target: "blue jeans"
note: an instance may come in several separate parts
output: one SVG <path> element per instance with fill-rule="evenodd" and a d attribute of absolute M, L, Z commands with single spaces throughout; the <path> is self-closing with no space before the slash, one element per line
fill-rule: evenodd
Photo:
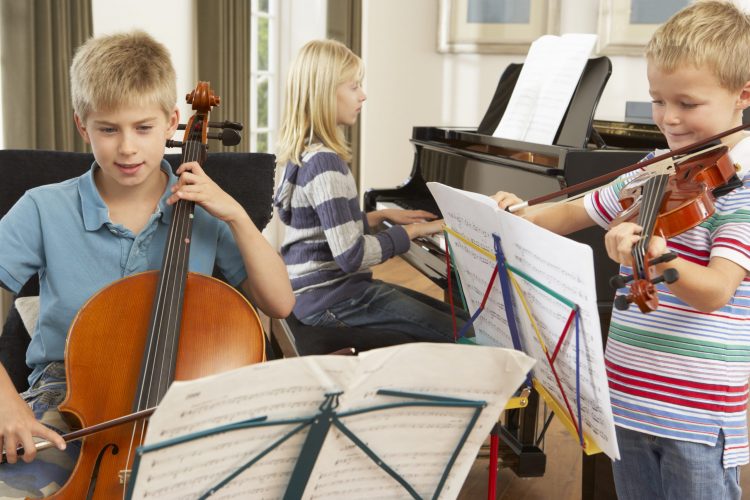
<path fill-rule="evenodd" d="M 613 461 L 613 470 L 618 500 L 739 500 L 741 496 L 739 477 L 739 467 L 724 469 L 722 463 L 724 436 L 722 432 L 715 446 L 654 436 L 616 426 L 617 440 L 622 460 Z"/>
<path fill-rule="evenodd" d="M 363 327 L 399 331 L 413 337 L 416 341 L 435 342 L 452 342 L 454 338 L 450 305 L 415 291 L 403 287 L 374 280 L 364 293 L 333 305 L 327 309 L 299 319 L 302 323 L 313 326 L 330 327 Z M 464 310 L 456 307 L 458 330 L 468 320 L 468 316 Z"/>
<path fill-rule="evenodd" d="M 23 462 L 20 458 L 16 464 L 0 464 L 0 499 L 19 498 L 29 497 L 33 498 L 44 497 L 52 494 L 65 484 L 76 464 L 80 449 L 80 441 L 68 442 L 65 452 L 54 448 L 50 448 L 37 453 L 36 459 L 30 463 Z M 59 433 L 64 434 L 71 430 L 56 407 L 64 400 L 66 393 L 65 371 L 63 362 L 51 362 L 44 369 L 38 381 L 20 396 L 29 404 L 37 420 Z"/>

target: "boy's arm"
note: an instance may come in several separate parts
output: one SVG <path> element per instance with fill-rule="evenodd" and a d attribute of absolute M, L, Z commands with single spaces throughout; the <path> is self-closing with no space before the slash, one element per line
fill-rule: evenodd
<path fill-rule="evenodd" d="M 66 446 L 61 436 L 36 420 L 32 411 L 23 399 L 18 395 L 12 382 L 5 369 L 0 364 L 0 401 L 4 401 L 0 408 L 0 449 L 6 450 L 6 455 L 8 463 L 16 463 L 17 459 L 16 449 L 21 444 L 24 448 L 23 461 L 30 462 L 36 457 L 36 451 L 33 436 L 41 437 L 53 443 L 62 451 Z"/>
<path fill-rule="evenodd" d="M 192 162 L 181 165 L 176 172 L 180 179 L 172 188 L 172 194 L 167 200 L 169 204 L 174 204 L 180 199 L 194 201 L 211 214 L 229 225 L 241 254 L 248 277 L 241 285 L 242 289 L 254 303 L 268 316 L 278 318 L 285 318 L 291 313 L 295 300 L 284 262 L 259 231 L 243 207 L 208 177 L 198 163 Z"/>
<path fill-rule="evenodd" d="M 594 225 L 594 221 L 589 215 L 585 208 L 583 198 L 579 198 L 569 202 L 540 204 L 524 208 L 515 213 L 535 224 L 557 234 L 565 235 Z M 500 191 L 491 197 L 498 203 L 499 208 L 503 209 L 522 202 L 515 194 Z"/>
<path fill-rule="evenodd" d="M 712 257 L 707 267 L 679 258 L 654 266 L 654 277 L 662 274 L 665 268 L 675 268 L 679 274 L 679 279 L 667 286 L 674 295 L 692 307 L 703 312 L 711 312 L 719 309 L 728 303 L 747 274 L 746 270 L 738 264 L 722 257 Z M 641 228 L 634 223 L 622 223 L 608 231 L 605 237 L 605 243 L 609 257 L 620 263 L 628 266 L 632 265 L 631 248 L 640 238 Z M 654 258 L 667 252 L 666 240 L 655 235 L 649 242 L 648 253 L 650 258 Z"/>

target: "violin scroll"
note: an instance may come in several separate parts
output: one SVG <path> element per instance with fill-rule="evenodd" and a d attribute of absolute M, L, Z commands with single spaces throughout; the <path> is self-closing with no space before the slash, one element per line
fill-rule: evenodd
<path fill-rule="evenodd" d="M 618 295 L 614 301 L 614 306 L 619 310 L 626 310 L 632 302 L 638 305 L 641 312 L 646 313 L 656 310 L 658 306 L 658 297 L 656 291 L 655 285 L 662 282 L 669 284 L 676 282 L 679 278 L 679 273 L 677 269 L 672 268 L 668 268 L 664 270 L 661 276 L 651 278 L 646 267 L 646 277 L 641 279 L 635 280 L 631 286 L 630 292 L 626 295 Z M 614 288 L 619 289 L 624 287 L 629 283 L 634 280 L 633 276 L 623 276 L 618 274 L 610 279 L 610 285 Z M 670 261 L 678 256 L 673 252 L 668 252 L 648 262 L 648 267 L 661 263 Z"/>

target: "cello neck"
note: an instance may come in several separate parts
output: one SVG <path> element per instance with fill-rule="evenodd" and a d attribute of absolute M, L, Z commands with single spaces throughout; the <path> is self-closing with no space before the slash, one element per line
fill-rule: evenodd
<path fill-rule="evenodd" d="M 173 205 L 172 217 L 155 294 L 148 336 L 147 350 L 143 358 L 137 396 L 132 407 L 134 412 L 157 406 L 174 379 L 177 362 L 176 356 L 180 336 L 185 288 L 187 281 L 195 202 L 181 199 Z M 201 99 L 200 103 L 193 102 L 193 108 L 198 110 L 188 121 L 182 147 L 182 163 L 196 162 L 203 166 L 207 153 L 208 110 L 214 103 L 214 97 L 207 83 L 201 81 L 193 94 Z"/>

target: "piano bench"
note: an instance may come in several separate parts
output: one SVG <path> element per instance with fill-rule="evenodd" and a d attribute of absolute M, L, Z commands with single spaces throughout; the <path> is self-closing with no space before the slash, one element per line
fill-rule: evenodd
<path fill-rule="evenodd" d="M 414 342 L 414 338 L 405 333 L 391 330 L 380 330 L 372 328 L 353 327 L 349 328 L 323 327 L 315 327 L 302 324 L 292 315 L 285 319 L 272 319 L 271 324 L 271 340 L 274 351 L 288 357 L 336 353 L 345 349 L 353 349 L 355 353 L 381 347 Z"/>

